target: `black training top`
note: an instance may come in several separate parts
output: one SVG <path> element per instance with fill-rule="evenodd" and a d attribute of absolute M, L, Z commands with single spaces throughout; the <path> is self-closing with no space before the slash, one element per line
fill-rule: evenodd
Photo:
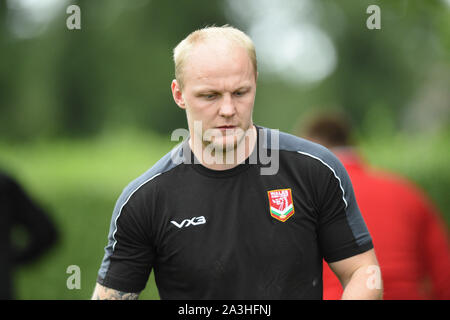
<path fill-rule="evenodd" d="M 331 152 L 322 146 L 288 134 L 258 126 L 257 146 L 247 160 L 233 169 L 222 171 L 211 170 L 197 163 L 186 141 L 167 154 L 149 170 L 126 187 L 116 204 L 112 217 L 108 243 L 97 281 L 107 287 L 126 292 L 138 292 L 143 290 L 153 267 L 157 286 L 161 299 L 322 299 L 322 259 L 333 262 L 373 249 L 372 241 L 357 205 L 350 180 L 343 166 Z"/>

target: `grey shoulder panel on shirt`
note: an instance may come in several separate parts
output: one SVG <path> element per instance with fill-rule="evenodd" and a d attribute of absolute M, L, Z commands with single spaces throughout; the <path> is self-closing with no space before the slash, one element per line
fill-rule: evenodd
<path fill-rule="evenodd" d="M 163 173 L 167 172 L 184 162 L 183 153 L 183 144 L 180 144 L 164 156 L 148 170 L 140 176 L 127 185 L 119 197 L 115 205 L 112 216 L 108 238 L 108 243 L 105 249 L 105 253 L 99 272 L 99 278 L 104 279 L 108 270 L 110 262 L 110 258 L 113 253 L 117 241 L 115 238 L 115 234 L 117 230 L 117 221 L 124 207 L 133 195 L 138 190 L 147 183 L 151 181 L 156 177 Z"/>
<path fill-rule="evenodd" d="M 295 152 L 315 159 L 320 162 L 331 171 L 338 182 L 342 193 L 342 200 L 345 204 L 347 221 L 358 245 L 362 245 L 372 240 L 358 207 L 349 175 L 340 161 L 332 152 L 323 146 L 318 144 L 296 136 L 276 130 L 261 127 L 263 130 L 265 142 L 269 148 L 276 148 L 280 150 Z M 278 139 L 276 138 L 278 134 Z"/>
<path fill-rule="evenodd" d="M 264 132 L 268 148 L 275 148 L 279 150 L 295 152 L 314 158 L 329 168 L 338 178 L 341 176 L 348 177 L 347 173 L 341 163 L 333 153 L 322 145 L 313 142 L 287 133 L 272 129 L 262 128 Z M 346 182 L 345 180 L 340 182 Z"/>
<path fill-rule="evenodd" d="M 117 201 L 115 210 L 122 204 L 126 203 L 133 193 L 137 191 L 141 186 L 150 181 L 157 176 L 172 169 L 183 162 L 180 153 L 182 150 L 181 144 L 172 150 L 164 156 L 158 161 L 148 170 L 130 183 L 125 188 Z"/>

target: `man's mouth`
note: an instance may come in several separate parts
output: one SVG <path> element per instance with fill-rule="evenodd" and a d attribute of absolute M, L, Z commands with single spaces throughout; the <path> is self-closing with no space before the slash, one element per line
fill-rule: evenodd
<path fill-rule="evenodd" d="M 216 128 L 223 130 L 231 130 L 236 128 L 238 127 L 230 125 L 227 125 L 223 126 L 219 126 Z"/>

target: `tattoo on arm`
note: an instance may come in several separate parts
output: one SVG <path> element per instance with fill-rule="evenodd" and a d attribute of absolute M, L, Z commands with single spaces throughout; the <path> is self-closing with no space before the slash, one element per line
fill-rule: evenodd
<path fill-rule="evenodd" d="M 97 283 L 94 293 L 92 297 L 92 300 L 137 300 L 139 295 L 139 293 L 133 293 L 123 292 L 109 288 L 103 286 Z"/>

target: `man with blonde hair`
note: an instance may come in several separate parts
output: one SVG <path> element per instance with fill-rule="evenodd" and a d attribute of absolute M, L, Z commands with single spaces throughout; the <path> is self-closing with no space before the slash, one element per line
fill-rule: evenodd
<path fill-rule="evenodd" d="M 145 173 L 127 186 L 118 200 L 112 216 L 108 243 L 98 277 L 93 299 L 136 299 L 145 286 L 152 268 L 161 299 L 322 299 L 322 258 L 326 260 L 342 282 L 344 299 L 380 299 L 382 294 L 381 276 L 375 272 L 378 266 L 370 236 L 357 206 L 349 178 L 340 162 L 325 148 L 300 138 L 253 124 L 252 115 L 256 95 L 257 69 L 255 49 L 250 38 L 241 31 L 229 26 L 206 28 L 193 32 L 174 49 L 176 79 L 172 81 L 171 88 L 174 102 L 186 112 L 189 136 Z"/>

